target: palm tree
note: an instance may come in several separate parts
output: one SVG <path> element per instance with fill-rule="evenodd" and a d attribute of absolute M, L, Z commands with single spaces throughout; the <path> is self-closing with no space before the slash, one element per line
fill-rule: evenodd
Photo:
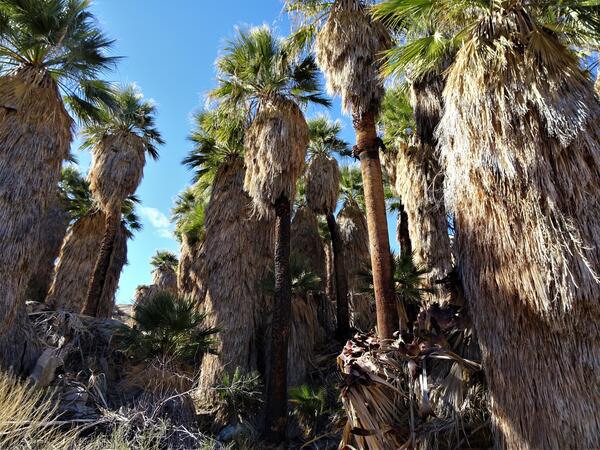
<path fill-rule="evenodd" d="M 310 56 L 297 60 L 290 55 L 286 45 L 274 36 L 268 28 L 262 27 L 239 33 L 236 39 L 225 49 L 225 54 L 216 62 L 219 73 L 219 87 L 212 92 L 212 97 L 221 99 L 223 104 L 233 108 L 244 108 L 248 113 L 250 125 L 245 135 L 245 155 L 246 171 L 244 186 L 252 199 L 257 213 L 263 217 L 275 215 L 275 276 L 276 282 L 272 324 L 271 345 L 272 365 L 268 368 L 266 409 L 267 413 L 265 438 L 270 441 L 279 442 L 284 439 L 287 420 L 287 349 L 291 312 L 291 280 L 289 267 L 291 203 L 295 196 L 296 181 L 303 168 L 308 140 L 308 127 L 300 107 L 308 102 L 330 104 L 321 96 L 314 61 Z"/>
<path fill-rule="evenodd" d="M 452 269 L 451 247 L 448 230 L 447 215 L 443 194 L 444 173 L 442 169 L 435 149 L 437 144 L 434 134 L 435 128 L 439 122 L 442 106 L 439 100 L 444 82 L 430 73 L 428 76 L 412 82 L 409 88 L 411 92 L 410 100 L 405 85 L 387 90 L 382 106 L 381 122 L 388 152 L 393 154 L 394 173 L 396 189 L 401 198 L 406 211 L 411 247 L 408 253 L 414 254 L 415 264 L 430 269 L 423 279 L 426 283 L 424 287 L 434 288 L 437 282 L 447 276 Z M 422 297 L 426 303 L 436 302 L 442 304 L 449 300 L 448 292 L 438 287 Z"/>
<path fill-rule="evenodd" d="M 376 122 L 384 92 L 383 81 L 379 74 L 379 54 L 391 46 L 391 39 L 385 27 L 369 15 L 368 0 L 287 0 L 288 11 L 303 13 L 306 17 L 308 24 L 295 34 L 296 41 L 306 45 L 314 38 L 314 46 L 317 62 L 324 72 L 327 80 L 327 86 L 330 93 L 341 96 L 343 109 L 352 114 L 357 141 L 354 151 L 355 156 L 360 159 L 365 191 L 365 195 L 377 309 L 378 332 L 382 338 L 390 339 L 397 328 L 396 304 L 394 299 L 391 257 L 380 159 L 379 154 L 381 143 L 377 135 Z"/>
<path fill-rule="evenodd" d="M 163 141 L 154 124 L 155 107 L 153 103 L 145 100 L 139 91 L 132 85 L 121 89 L 115 93 L 116 104 L 113 109 L 102 108 L 97 119 L 82 130 L 85 138 L 83 147 L 92 149 L 92 163 L 89 174 L 90 186 L 93 195 L 106 217 L 106 226 L 97 262 L 90 283 L 85 304 L 82 313 L 97 317 L 100 309 L 104 309 L 100 303 L 102 298 L 121 214 L 121 205 L 128 196 L 133 195 L 141 181 L 147 153 L 154 159 L 158 158 L 157 145 L 162 145 Z"/>
<path fill-rule="evenodd" d="M 600 105 L 593 91 L 593 82 L 581 71 L 578 59 L 570 50 L 591 41 L 598 43 L 600 8 L 589 2 L 527 2 L 511 0 L 499 2 L 384 2 L 380 13 L 389 15 L 393 21 L 418 20 L 432 24 L 437 36 L 449 35 L 447 42 L 458 50 L 449 68 L 444 93 L 444 111 L 438 128 L 440 149 L 446 169 L 447 194 L 454 212 L 460 271 L 481 346 L 491 398 L 492 419 L 501 448 L 600 448 L 599 424 L 596 411 L 600 408 L 600 397 L 588 395 L 599 388 L 595 375 L 600 369 L 600 345 L 598 340 L 600 251 L 599 243 L 600 137 L 597 126 L 600 115 Z M 432 60 L 430 52 L 415 53 L 415 60 Z M 399 48 L 398 54 L 406 56 L 409 52 Z"/>
<path fill-rule="evenodd" d="M 241 111 L 218 108 L 196 114 L 190 140 L 194 146 L 183 162 L 194 172 L 194 185 L 179 198 L 173 212 L 177 225 L 176 229 L 182 237 L 182 250 L 179 269 L 180 287 L 207 313 L 206 322 L 222 330 L 214 353 L 203 357 L 199 382 L 201 403 L 224 414 L 218 394 L 213 388 L 223 376 L 231 375 L 238 369 L 244 372 L 256 371 L 261 353 L 258 340 L 265 314 L 265 295 L 257 288 L 272 260 L 271 221 L 259 219 L 252 214 L 252 201 L 243 188 L 245 173 L 243 158 L 246 115 Z"/>
<path fill-rule="evenodd" d="M 134 314 L 139 308 L 143 308 L 151 302 L 153 298 L 159 295 L 168 294 L 172 296 L 178 296 L 177 272 L 176 272 L 179 262 L 177 257 L 173 252 L 161 250 L 156 252 L 150 260 L 150 264 L 153 268 L 152 275 L 152 285 L 141 285 L 137 287 L 134 297 Z M 185 299 L 194 300 L 193 297 L 185 295 Z"/>
<path fill-rule="evenodd" d="M 308 151 L 309 163 L 306 173 L 306 199 L 308 207 L 316 213 L 325 215 L 332 243 L 333 257 L 333 263 L 335 274 L 337 317 L 337 335 L 344 338 L 349 332 L 348 282 L 346 272 L 343 247 L 334 213 L 336 209 L 339 196 L 340 169 L 333 153 L 344 154 L 349 152 L 349 145 L 338 137 L 342 127 L 340 122 L 332 122 L 323 115 L 308 122 L 310 139 Z"/>
<path fill-rule="evenodd" d="M 86 289 L 94 269 L 104 230 L 105 216 L 98 208 L 92 196 L 87 180 L 76 170 L 68 168 L 63 171 L 63 177 L 60 188 L 71 223 L 66 236 L 63 241 L 51 279 L 52 283 L 45 301 L 50 307 L 73 312 L 80 312 L 86 300 Z M 139 219 L 135 212 L 135 205 L 140 202 L 135 196 L 131 196 L 122 204 L 122 219 L 117 234 L 114 253 L 111 262 L 102 304 L 105 305 L 106 314 L 111 314 L 120 275 L 127 258 L 127 240 L 142 227 Z"/>
<path fill-rule="evenodd" d="M 177 294 L 177 277 L 176 270 L 179 262 L 177 257 L 174 253 L 167 251 L 157 251 L 155 255 L 152 258 L 150 263 L 153 267 L 153 283 L 161 288 L 174 294 Z"/>
<path fill-rule="evenodd" d="M 112 44 L 97 27 L 88 9 L 89 2 L 84 0 L 6 0 L 0 6 L 0 100 L 3 107 L 0 112 L 0 178 L 0 225 L 0 297 L 2 301 L 0 308 L 1 335 L 0 344 L 0 365 L 17 373 L 27 373 L 37 358 L 40 347 L 25 312 L 25 289 L 35 265 L 42 220 L 53 197 L 46 194 L 55 190 L 60 177 L 61 163 L 68 155 L 72 137 L 73 121 L 62 99 L 68 100 L 72 112 L 86 119 L 95 111 L 98 103 L 110 99 L 108 86 L 97 79 L 98 75 L 113 64 L 114 59 L 105 54 Z"/>

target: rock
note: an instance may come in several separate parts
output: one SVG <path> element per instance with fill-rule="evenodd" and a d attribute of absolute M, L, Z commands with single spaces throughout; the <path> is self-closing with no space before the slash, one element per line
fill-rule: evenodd
<path fill-rule="evenodd" d="M 46 349 L 38 359 L 32 373 L 31 372 L 30 379 L 39 387 L 46 387 L 50 385 L 55 378 L 56 370 L 59 367 L 64 363 L 57 353 L 58 349 L 50 348 L 50 349 Z"/>

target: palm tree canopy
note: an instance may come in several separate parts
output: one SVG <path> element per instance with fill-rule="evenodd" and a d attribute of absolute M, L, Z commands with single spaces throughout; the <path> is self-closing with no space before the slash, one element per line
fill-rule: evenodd
<path fill-rule="evenodd" d="M 89 11 L 90 0 L 1 0 L 0 5 L 0 75 L 10 75 L 21 69 L 34 69 L 42 75 L 49 75 L 59 87 L 65 99 L 77 117 L 87 121 L 98 113 L 100 108 L 113 104 L 111 89 L 109 84 L 98 79 L 102 72 L 113 67 L 118 58 L 112 57 L 107 54 L 113 43 L 100 30 L 93 15 Z"/>
<path fill-rule="evenodd" d="M 211 94 L 212 98 L 220 100 L 220 107 L 231 109 L 241 109 L 246 114 L 249 126 L 245 134 L 245 154 L 246 172 L 244 187 L 253 200 L 257 212 L 264 216 L 269 215 L 275 202 L 281 198 L 294 199 L 296 182 L 304 165 L 308 136 L 308 126 L 300 108 L 309 102 L 325 105 L 330 103 L 321 93 L 316 66 L 311 56 L 297 58 L 291 53 L 287 42 L 275 36 L 267 26 L 238 32 L 238 37 L 226 47 L 224 55 L 218 59 L 219 85 Z"/>
<path fill-rule="evenodd" d="M 358 167 L 346 166 L 341 168 L 340 179 L 340 185 L 341 195 L 345 203 L 355 203 L 360 206 L 364 211 L 365 205 L 363 184 L 361 171 Z"/>
<path fill-rule="evenodd" d="M 255 113 L 260 106 L 266 103 L 284 99 L 291 100 L 301 105 L 312 103 L 329 106 L 331 102 L 322 95 L 316 65 L 311 55 L 298 59 L 290 49 L 289 43 L 275 36 L 268 27 L 257 27 L 246 31 L 239 30 L 237 37 L 225 47 L 223 56 L 217 60 L 218 80 L 219 86 L 211 92 L 210 96 L 221 101 L 233 109 L 242 107 L 251 114 Z"/>
<path fill-rule="evenodd" d="M 309 133 L 310 140 L 308 150 L 308 155 L 310 159 L 317 154 L 323 154 L 330 155 L 337 153 L 342 156 L 351 156 L 350 145 L 338 136 L 342 130 L 342 124 L 340 120 L 332 121 L 324 115 L 320 115 L 308 121 Z"/>
<path fill-rule="evenodd" d="M 318 116 L 308 122 L 309 134 L 310 139 L 308 152 L 309 162 L 305 175 L 305 192 L 307 205 L 317 214 L 333 214 L 337 205 L 339 194 L 339 186 L 340 172 L 338 163 L 333 154 L 337 153 L 344 156 L 350 153 L 350 146 L 338 136 L 342 128 L 341 122 L 337 121 L 333 122 L 324 116 Z"/>
<path fill-rule="evenodd" d="M 183 160 L 182 163 L 194 172 L 193 180 L 196 184 L 196 188 L 202 190 L 210 188 L 220 165 L 229 158 L 235 158 L 243 155 L 244 147 L 244 138 L 245 116 L 238 110 L 227 110 L 223 108 L 217 108 L 212 110 L 201 111 L 194 115 L 194 127 L 188 139 L 194 144 L 193 148 Z"/>
<path fill-rule="evenodd" d="M 147 153 L 154 159 L 158 159 L 158 153 L 157 146 L 165 143 L 155 125 L 156 106 L 153 101 L 143 99 L 143 95 L 135 85 L 131 84 L 115 91 L 115 104 L 111 109 L 105 105 L 101 107 L 96 120 L 84 127 L 83 132 L 84 141 L 81 148 L 90 148 L 98 145 L 102 139 L 108 136 L 122 134 L 134 135 L 140 138 Z"/>
<path fill-rule="evenodd" d="M 181 242 L 185 236 L 189 244 L 194 244 L 203 240 L 205 235 L 205 229 L 206 209 L 210 195 L 210 189 L 206 190 L 199 190 L 194 187 L 185 190 L 179 194 L 171 211 L 171 216 L 172 220 L 175 224 L 175 235 Z"/>
<path fill-rule="evenodd" d="M 594 2 L 579 0 L 560 2 L 548 0 L 544 1 L 526 2 L 522 0 L 507 0 L 503 1 L 491 0 L 465 0 L 461 1 L 447 0 L 386 0 L 373 8 L 375 18 L 382 20 L 387 26 L 395 31 L 400 45 L 387 52 L 384 73 L 389 74 L 400 75 L 409 70 L 412 77 L 418 77 L 441 68 L 449 54 L 453 54 L 476 32 L 482 43 L 493 50 L 494 30 L 497 26 L 494 22 L 494 14 L 520 10 L 526 11 L 532 32 L 527 38 L 529 42 L 529 49 L 533 55 L 557 66 L 561 64 L 560 58 L 554 58 L 554 47 L 547 37 L 558 37 L 566 48 L 597 49 L 600 38 L 600 7 Z"/>
<path fill-rule="evenodd" d="M 390 47 L 391 39 L 385 27 L 370 16 L 369 11 L 372 1 L 366 0 L 287 0 L 286 9 L 294 18 L 299 17 L 299 26 L 290 39 L 292 48 L 297 49 L 314 47 L 317 63 L 324 71 L 327 82 L 327 88 L 330 94 L 341 96 L 344 111 L 352 113 L 358 119 L 369 113 L 377 113 L 383 92 L 383 82 L 379 74 L 379 54 Z"/>
<path fill-rule="evenodd" d="M 167 251 L 162 251 L 158 250 L 152 258 L 150 263 L 155 269 L 162 270 L 170 268 L 171 269 L 176 270 L 179 261 L 177 257 L 173 252 Z"/>

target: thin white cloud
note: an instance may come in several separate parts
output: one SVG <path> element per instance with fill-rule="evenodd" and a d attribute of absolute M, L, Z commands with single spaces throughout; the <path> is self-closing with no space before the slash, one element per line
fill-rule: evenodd
<path fill-rule="evenodd" d="M 144 206 L 141 206 L 139 209 L 141 215 L 148 220 L 159 236 L 165 238 L 170 239 L 174 239 L 173 232 L 173 225 L 169 219 L 166 215 L 156 208 Z"/>

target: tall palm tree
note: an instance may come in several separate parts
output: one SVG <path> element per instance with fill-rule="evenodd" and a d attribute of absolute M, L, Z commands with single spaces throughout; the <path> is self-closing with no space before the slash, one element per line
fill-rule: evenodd
<path fill-rule="evenodd" d="M 342 127 L 339 121 L 333 122 L 323 116 L 308 121 L 310 139 L 308 151 L 309 163 L 306 172 L 306 199 L 308 207 L 316 213 L 325 215 L 332 243 L 334 272 L 335 276 L 337 316 L 337 330 L 338 336 L 343 337 L 348 335 L 350 329 L 349 320 L 348 293 L 348 280 L 347 280 L 343 246 L 334 214 L 337 206 L 339 195 L 340 170 L 337 161 L 333 156 L 334 153 L 342 154 L 350 152 L 348 144 L 338 137 Z"/>
<path fill-rule="evenodd" d="M 287 351 L 291 312 L 291 279 L 289 266 L 291 203 L 294 198 L 296 182 L 303 168 L 308 140 L 308 127 L 300 107 L 308 102 L 330 104 L 320 93 L 316 67 L 312 58 L 308 57 L 297 60 L 293 58 L 284 42 L 274 36 L 268 28 L 262 27 L 239 33 L 236 39 L 225 49 L 225 54 L 216 62 L 219 73 L 219 87 L 212 92 L 213 98 L 220 98 L 223 104 L 233 108 L 241 107 L 248 111 L 250 125 L 245 135 L 245 155 L 246 171 L 244 186 L 252 199 L 257 213 L 263 217 L 275 215 L 275 290 L 271 338 L 271 365 L 268 369 L 266 409 L 267 413 L 265 437 L 271 441 L 278 442 L 284 440 L 287 421 Z"/>
<path fill-rule="evenodd" d="M 383 81 L 379 73 L 379 54 L 391 46 L 391 39 L 385 27 L 369 15 L 369 0 L 287 0 L 288 10 L 293 13 L 298 12 L 306 16 L 307 24 L 296 33 L 296 41 L 307 45 L 314 36 L 314 46 L 317 62 L 325 74 L 329 93 L 341 96 L 343 109 L 352 115 L 357 141 L 354 151 L 355 156 L 360 159 L 364 186 L 377 310 L 378 331 L 381 337 L 390 339 L 397 328 L 396 304 L 393 289 L 391 254 L 388 233 L 381 165 L 379 155 L 381 143 L 377 135 L 376 122 L 384 92 Z"/>
<path fill-rule="evenodd" d="M 446 169 L 446 188 L 455 216 L 458 256 L 463 282 L 482 349 L 485 369 L 491 396 L 491 412 L 501 448 L 600 448 L 599 397 L 588 394 L 598 390 L 598 381 L 600 345 L 598 341 L 600 248 L 599 212 L 600 134 L 597 127 L 600 105 L 593 91 L 593 82 L 581 71 L 579 62 L 571 49 L 599 39 L 600 7 L 584 1 L 560 2 L 553 1 L 529 2 L 510 0 L 499 2 L 409 2 L 385 1 L 380 12 L 395 21 L 420 20 L 432 24 L 441 40 L 446 33 L 458 52 L 449 68 L 444 95 L 444 110 L 439 126 L 439 146 Z M 431 52 L 415 53 L 413 58 L 430 64 Z M 410 52 L 400 48 L 397 54 L 411 61 Z"/>
<path fill-rule="evenodd" d="M 436 282 L 445 278 L 452 271 L 451 245 L 448 230 L 447 215 L 443 194 L 444 173 L 439 162 L 434 134 L 435 128 L 439 122 L 442 106 L 439 100 L 444 82 L 430 73 L 418 81 L 411 82 L 410 87 L 403 86 L 387 89 L 382 106 L 381 123 L 385 135 L 384 139 L 389 153 L 393 152 L 395 169 L 396 189 L 406 210 L 411 246 L 409 254 L 414 253 L 415 264 L 430 269 L 423 278 L 428 288 L 437 287 Z M 423 296 L 425 302 L 445 303 L 449 300 L 447 291 L 439 287 Z M 410 89 L 410 96 L 406 92 Z"/>
<path fill-rule="evenodd" d="M 89 2 L 84 0 L 6 0 L 0 6 L 0 104 L 0 192 L 0 295 L 0 365 L 17 373 L 28 373 L 36 359 L 40 346 L 26 315 L 24 293 L 35 262 L 42 221 L 52 196 L 46 195 L 55 190 L 59 180 L 62 161 L 67 157 L 72 138 L 73 120 L 65 107 L 64 98 L 68 100 L 73 114 L 86 118 L 95 111 L 98 103 L 110 99 L 108 86 L 97 79 L 100 73 L 111 66 L 114 60 L 105 54 L 112 44 L 98 28 L 88 8 Z"/>
<path fill-rule="evenodd" d="M 247 374 L 258 369 L 261 352 L 258 339 L 265 315 L 265 298 L 258 285 L 271 265 L 272 253 L 270 221 L 257 218 L 252 213 L 252 201 L 243 188 L 245 173 L 243 160 L 246 117 L 243 111 L 218 108 L 196 114 L 190 140 L 194 146 L 183 162 L 194 172 L 194 185 L 180 197 L 173 211 L 182 239 L 182 251 L 179 270 L 180 286 L 206 313 L 206 322 L 222 330 L 214 354 L 203 356 L 201 369 L 199 398 L 202 404 L 223 413 L 218 395 L 213 388 L 224 374 L 231 376 L 238 370 Z"/>
<path fill-rule="evenodd" d="M 115 93 L 115 104 L 112 109 L 102 108 L 98 118 L 83 129 L 84 140 L 83 147 L 92 149 L 92 163 L 89 174 L 90 186 L 93 195 L 106 217 L 106 226 L 96 266 L 88 289 L 86 302 L 81 312 L 96 317 L 102 307 L 100 302 L 102 298 L 121 214 L 121 205 L 127 197 L 134 194 L 142 179 L 147 153 L 154 159 L 158 158 L 157 145 L 164 144 L 160 134 L 155 127 L 155 107 L 152 102 L 144 100 L 142 94 L 132 85 L 121 89 Z"/>

